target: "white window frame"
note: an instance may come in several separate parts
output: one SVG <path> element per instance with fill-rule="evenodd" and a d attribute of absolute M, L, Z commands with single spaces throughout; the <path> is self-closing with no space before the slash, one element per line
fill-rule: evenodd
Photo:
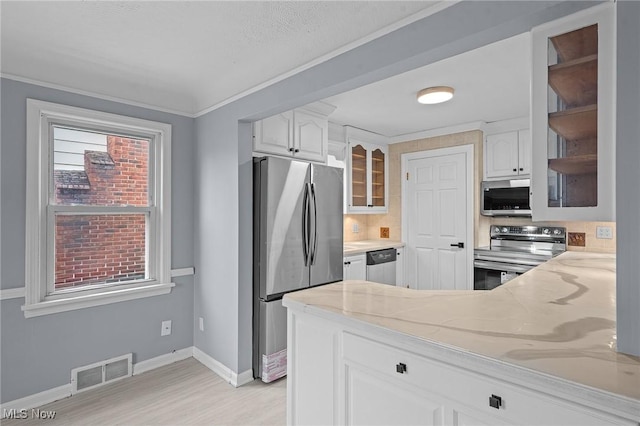
<path fill-rule="evenodd" d="M 26 318 L 170 293 L 174 284 L 171 279 L 171 125 L 162 123 L 31 99 L 27 99 L 27 150 L 26 209 L 25 304 L 22 308 Z M 83 206 L 79 208 L 72 206 L 56 205 L 50 201 L 54 190 L 51 168 L 53 167 L 51 129 L 54 124 L 89 129 L 112 134 L 123 134 L 150 140 L 149 171 L 150 207 L 121 207 Z M 54 275 L 54 218 L 56 212 L 72 212 L 77 209 L 78 214 L 89 214 L 93 211 L 103 214 L 147 213 L 147 279 L 102 286 L 98 285 L 75 289 L 57 291 L 52 294 Z"/>

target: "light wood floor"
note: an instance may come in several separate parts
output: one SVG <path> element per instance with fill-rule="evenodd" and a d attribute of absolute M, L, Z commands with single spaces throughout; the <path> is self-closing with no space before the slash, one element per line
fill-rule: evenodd
<path fill-rule="evenodd" d="M 258 380 L 235 389 L 193 358 L 185 360 L 57 401 L 39 408 L 43 410 L 56 410 L 55 420 L 28 419 L 24 420 L 2 420 L 2 426 L 55 425 L 264 425 L 284 425 L 286 421 L 286 378 L 267 385 Z"/>

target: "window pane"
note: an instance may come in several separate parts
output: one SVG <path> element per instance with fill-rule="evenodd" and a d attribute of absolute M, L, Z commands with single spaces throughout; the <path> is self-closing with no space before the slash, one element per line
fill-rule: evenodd
<path fill-rule="evenodd" d="M 66 215 L 58 214 L 55 219 L 55 283 L 54 288 L 58 290 L 73 287 L 109 283 L 119 283 L 146 278 L 146 226 L 147 214 L 97 215 Z"/>
<path fill-rule="evenodd" d="M 137 139 L 61 127 L 53 127 L 53 177 L 54 203 L 61 205 L 147 206 L 149 205 L 148 189 L 149 175 L 149 140 Z"/>

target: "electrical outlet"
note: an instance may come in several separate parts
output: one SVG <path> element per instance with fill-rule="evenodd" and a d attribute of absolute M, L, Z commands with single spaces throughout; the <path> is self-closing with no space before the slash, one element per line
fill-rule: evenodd
<path fill-rule="evenodd" d="M 200 331 L 204 331 L 204 321 L 203 317 L 199 317 L 199 329 Z"/>
<path fill-rule="evenodd" d="M 164 320 L 166 321 L 162 321 L 161 328 L 161 336 L 166 336 L 171 334 L 172 322 L 171 320 Z"/>
<path fill-rule="evenodd" d="M 380 238 L 388 238 L 390 237 L 389 228 L 387 227 L 380 227 Z"/>
<path fill-rule="evenodd" d="M 612 239 L 613 237 L 612 231 L 612 227 L 606 226 L 597 226 L 596 229 L 596 238 L 601 239 Z"/>
<path fill-rule="evenodd" d="M 352 226 L 352 233 L 359 233 L 359 227 L 358 223 L 353 223 Z"/>

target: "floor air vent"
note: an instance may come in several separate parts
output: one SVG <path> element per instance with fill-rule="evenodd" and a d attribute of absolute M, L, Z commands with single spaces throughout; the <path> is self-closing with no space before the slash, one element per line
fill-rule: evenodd
<path fill-rule="evenodd" d="M 132 353 L 117 357 L 89 365 L 73 369 L 71 373 L 72 394 L 86 390 L 109 383 L 118 379 L 132 376 Z"/>

